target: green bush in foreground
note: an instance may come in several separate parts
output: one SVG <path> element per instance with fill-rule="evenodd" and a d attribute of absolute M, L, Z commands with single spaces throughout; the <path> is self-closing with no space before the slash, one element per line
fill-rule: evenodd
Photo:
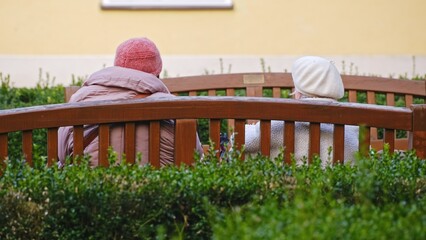
<path fill-rule="evenodd" d="M 165 167 L 161 169 L 133 166 L 125 164 L 108 168 L 91 168 L 86 164 L 68 166 L 62 169 L 41 167 L 31 168 L 20 162 L 10 162 L 0 181 L 0 239 L 217 239 L 313 239 L 374 239 L 379 238 L 424 239 L 426 223 L 426 161 L 418 159 L 412 152 L 392 155 L 386 153 L 382 155 L 372 153 L 371 159 L 360 160 L 357 166 L 339 165 L 329 168 L 321 168 L 317 162 L 309 166 L 286 166 L 279 160 L 271 160 L 261 157 L 244 161 L 232 160 L 227 163 L 218 164 L 213 157 L 207 156 L 208 161 L 198 163 L 193 167 Z"/>
<path fill-rule="evenodd" d="M 295 177 L 298 183 L 292 200 L 279 202 L 274 199 L 269 199 L 262 204 L 255 202 L 228 210 L 214 226 L 214 239 L 424 239 L 426 235 L 426 200 L 425 196 L 426 184 L 426 162 L 409 155 L 390 155 L 386 153 L 383 157 L 373 153 L 372 159 L 363 159 L 358 167 L 338 166 L 320 171 L 314 166 L 298 169 Z"/>

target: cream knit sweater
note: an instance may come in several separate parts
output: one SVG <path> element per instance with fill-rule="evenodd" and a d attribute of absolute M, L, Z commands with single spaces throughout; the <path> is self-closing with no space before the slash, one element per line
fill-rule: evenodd
<path fill-rule="evenodd" d="M 297 163 L 300 164 L 307 158 L 309 145 L 309 123 L 303 122 L 295 122 L 295 151 L 294 156 Z M 333 124 L 321 124 L 320 149 L 320 157 L 323 165 L 325 165 L 332 162 L 333 156 L 332 152 L 328 153 L 330 148 L 332 151 L 333 143 Z M 359 126 L 345 126 L 344 159 L 344 163 L 354 163 L 355 158 L 355 154 L 358 150 L 358 142 Z M 260 152 L 260 124 L 259 122 L 255 124 L 247 124 L 245 127 L 245 153 L 249 155 L 254 155 Z M 271 121 L 271 150 L 270 154 L 271 158 L 276 158 L 283 148 L 283 141 L 284 121 Z M 311 100 L 318 100 L 316 99 L 308 99 Z"/>

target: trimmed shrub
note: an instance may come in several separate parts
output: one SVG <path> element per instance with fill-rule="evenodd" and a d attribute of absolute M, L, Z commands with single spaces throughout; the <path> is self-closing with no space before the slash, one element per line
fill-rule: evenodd
<path fill-rule="evenodd" d="M 308 166 L 284 165 L 282 159 L 271 160 L 261 156 L 243 161 L 233 158 L 229 162 L 218 163 L 213 156 L 208 156 L 205 161 L 196 163 L 193 167 L 182 167 L 170 166 L 159 169 L 123 164 L 107 168 L 90 168 L 86 158 L 81 165 L 66 166 L 62 169 L 42 167 L 31 168 L 19 161 L 10 161 L 0 181 L 0 239 L 168 239 L 172 238 L 181 239 L 254 239 L 309 238 L 325 239 L 334 238 L 376 238 L 380 236 L 397 236 L 403 239 L 424 237 L 425 218 L 426 162 L 417 158 L 412 152 L 395 154 L 378 154 L 373 152 L 371 158 L 360 160 L 356 166 L 340 165 L 323 169 L 318 161 Z"/>

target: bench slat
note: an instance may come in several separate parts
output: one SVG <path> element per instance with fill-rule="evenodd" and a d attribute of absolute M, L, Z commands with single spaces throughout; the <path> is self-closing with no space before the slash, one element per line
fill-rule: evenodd
<path fill-rule="evenodd" d="M 245 143 L 245 126 L 246 120 L 242 119 L 235 119 L 235 144 L 234 142 L 236 150 L 241 150 L 242 147 Z M 241 160 L 244 160 L 244 153 L 241 158 Z"/>
<path fill-rule="evenodd" d="M 348 101 L 351 102 L 357 102 L 357 91 L 353 90 L 349 90 L 348 93 Z"/>
<path fill-rule="evenodd" d="M 227 88 L 226 91 L 226 96 L 235 96 L 235 89 L 231 88 Z"/>
<path fill-rule="evenodd" d="M 277 87 L 273 87 L 273 98 L 281 98 L 281 88 Z"/>
<path fill-rule="evenodd" d="M 49 128 L 47 131 L 47 164 L 48 166 L 52 166 L 54 162 L 57 162 L 58 152 L 58 128 Z"/>
<path fill-rule="evenodd" d="M 84 153 L 83 154 L 84 148 L 84 139 L 83 141 L 84 135 L 84 129 L 82 125 L 75 125 L 77 126 L 73 126 L 73 156 L 75 157 L 79 156 L 82 157 Z"/>
<path fill-rule="evenodd" d="M 413 112 L 413 132 L 411 133 L 412 139 L 412 141 L 408 144 L 410 144 L 410 148 L 412 148 L 416 149 L 416 152 L 418 156 L 426 159 L 426 104 L 421 104 L 423 105 L 412 105 L 411 108 Z"/>
<path fill-rule="evenodd" d="M 389 144 L 389 151 L 392 152 L 395 150 L 395 131 L 392 129 L 385 129 L 384 132 L 384 142 Z"/>
<path fill-rule="evenodd" d="M 409 94 L 405 95 L 405 105 L 406 107 L 410 107 L 413 103 L 413 95 L 407 95 Z"/>
<path fill-rule="evenodd" d="M 399 139 L 394 139 L 394 149 L 403 150 L 405 150 L 410 149 L 409 144 L 409 139 L 407 138 L 401 138 Z M 377 150 L 379 150 L 383 149 L 384 144 L 384 140 L 382 139 L 378 139 L 376 140 L 371 140 L 371 147 Z M 385 141 L 386 143 L 386 140 Z"/>
<path fill-rule="evenodd" d="M 149 161 L 152 166 L 158 168 L 160 167 L 160 121 L 152 121 L 150 122 L 149 131 Z"/>
<path fill-rule="evenodd" d="M 108 167 L 109 166 L 108 155 L 108 149 L 110 145 L 110 128 L 109 124 L 100 124 L 99 127 L 99 137 L 98 162 L 98 166 Z"/>
<path fill-rule="evenodd" d="M 8 134 L 6 133 L 1 133 L 0 136 L 0 167 L 5 167 L 5 163 L 4 161 L 8 156 Z"/>
<path fill-rule="evenodd" d="M 127 122 L 125 125 L 125 137 L 124 144 L 125 148 L 126 162 L 131 164 L 135 163 L 136 152 L 135 147 L 136 149 L 136 130 L 135 123 L 133 122 Z"/>
<path fill-rule="evenodd" d="M 235 123 L 234 119 L 228 119 L 227 123 L 228 125 L 228 136 L 231 136 L 232 132 L 231 132 L 234 128 L 235 127 Z M 226 96 L 235 96 L 235 89 L 231 88 L 227 88 L 226 91 Z"/>
<path fill-rule="evenodd" d="M 291 157 L 295 150 L 295 138 L 294 140 L 295 134 L 295 122 L 293 121 L 285 121 L 284 126 L 284 145 L 285 149 L 284 156 L 285 163 L 289 164 L 292 162 L 292 158 Z"/>
<path fill-rule="evenodd" d="M 376 104 L 375 93 L 376 92 L 371 91 L 367 91 L 367 103 L 370 104 Z"/>
<path fill-rule="evenodd" d="M 33 138 L 33 134 L 32 130 L 26 130 L 22 132 L 22 148 L 24 156 L 24 157 L 29 165 L 32 166 L 33 166 L 33 141 L 32 136 Z"/>
<path fill-rule="evenodd" d="M 260 86 L 248 86 L 246 89 L 246 96 L 249 97 L 261 97 L 263 96 L 262 87 Z"/>
<path fill-rule="evenodd" d="M 271 124 L 270 120 L 261 120 L 260 122 L 261 136 L 260 134 L 261 146 L 261 151 L 262 155 L 266 156 L 270 156 L 271 135 Z"/>
<path fill-rule="evenodd" d="M 378 77 L 366 76 L 346 75 L 342 75 L 342 79 L 346 90 L 347 89 L 359 90 L 361 91 L 370 90 L 374 92 L 392 92 L 396 94 L 409 94 L 425 96 L 425 88 L 426 86 L 425 81 L 420 81 L 406 80 L 386 78 Z"/>
<path fill-rule="evenodd" d="M 339 124 L 335 124 L 334 126 L 333 135 L 333 164 L 339 163 L 343 163 L 344 159 L 344 146 L 345 132 L 344 125 Z"/>
<path fill-rule="evenodd" d="M 320 123 L 315 123 L 311 122 L 309 125 L 309 150 L 308 159 L 309 163 L 311 163 L 315 155 L 319 155 L 320 153 Z"/>
<path fill-rule="evenodd" d="M 217 152 L 216 157 L 219 158 L 220 152 L 219 154 L 220 144 L 220 119 L 211 119 L 209 123 L 209 135 L 211 140 L 214 144 L 214 148 Z"/>
<path fill-rule="evenodd" d="M 174 156 L 176 165 L 180 166 L 182 164 L 190 165 L 193 163 L 195 148 L 196 150 L 196 120 L 192 119 L 176 119 L 175 134 L 175 152 Z"/>
<path fill-rule="evenodd" d="M 203 91 L 211 89 L 245 88 L 251 85 L 250 81 L 244 81 L 250 78 L 255 80 L 255 84 L 263 88 L 270 87 L 294 88 L 291 73 L 235 73 L 233 74 L 221 74 L 207 75 L 166 78 L 162 80 L 172 94 L 194 91 Z M 346 90 L 378 92 L 400 94 L 409 94 L 422 97 L 424 100 L 426 96 L 426 85 L 425 81 L 419 81 L 395 79 L 369 76 L 341 75 Z M 65 87 L 65 99 L 67 103 L 72 94 L 80 88 L 78 86 Z M 227 96 L 234 96 L 228 93 Z"/>
<path fill-rule="evenodd" d="M 64 97 L 65 95 L 65 102 L 69 102 L 70 99 L 73 93 L 74 94 L 80 87 L 78 86 L 68 86 L 70 87 L 66 87 L 65 90 Z"/>
<path fill-rule="evenodd" d="M 367 91 L 367 103 L 370 104 L 376 104 L 375 93 L 376 92 L 371 91 Z M 378 133 L 377 128 L 373 127 L 371 128 L 370 129 L 370 138 L 373 140 L 377 140 L 378 138 Z"/>
<path fill-rule="evenodd" d="M 361 126 L 359 129 L 359 152 L 360 152 L 362 156 L 368 156 L 369 152 L 370 145 L 372 145 L 371 136 L 371 128 L 369 127 Z"/>
<path fill-rule="evenodd" d="M 391 106 L 395 106 L 395 94 L 393 93 L 386 93 L 386 105 Z"/>

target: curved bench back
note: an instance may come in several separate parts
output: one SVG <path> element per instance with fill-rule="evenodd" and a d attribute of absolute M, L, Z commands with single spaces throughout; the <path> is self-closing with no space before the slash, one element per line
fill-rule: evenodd
<path fill-rule="evenodd" d="M 107 149 L 109 145 L 109 125 L 113 123 L 123 123 L 128 132 L 134 132 L 136 123 L 142 121 L 150 124 L 150 152 L 149 161 L 155 166 L 159 166 L 159 121 L 166 119 L 184 120 L 189 119 L 209 119 L 209 137 L 215 144 L 217 151 L 220 140 L 220 120 L 225 119 L 234 119 L 236 136 L 235 141 L 237 147 L 244 144 L 244 138 L 245 124 L 247 119 L 255 119 L 261 121 L 261 148 L 263 154 L 269 155 L 270 149 L 270 120 L 281 120 L 286 121 L 286 133 L 283 137 L 286 149 L 285 161 L 290 161 L 290 154 L 294 152 L 294 122 L 309 122 L 313 125 L 310 137 L 310 143 L 319 142 L 319 123 L 327 123 L 334 124 L 336 132 L 342 133 L 344 125 L 352 125 L 365 126 L 366 131 L 359 133 L 368 135 L 370 127 L 385 128 L 385 136 L 382 141 L 388 143 L 392 152 L 395 148 L 395 130 L 411 131 L 409 148 L 415 148 L 419 157 L 426 158 L 426 104 L 414 105 L 409 108 L 350 103 L 340 103 L 301 101 L 289 99 L 257 98 L 237 97 L 175 97 L 177 98 L 156 100 L 146 99 L 139 99 L 120 101 L 70 103 L 6 110 L 0 111 L 0 160 L 8 157 L 8 132 L 23 131 L 23 152 L 31 164 L 33 143 L 32 130 L 46 128 L 48 132 L 48 163 L 52 164 L 56 160 L 58 145 L 58 128 L 62 126 L 74 126 L 74 152 L 82 154 L 82 150 L 79 146 L 83 145 L 83 125 L 90 124 L 98 124 L 100 141 L 99 152 L 100 165 L 108 166 Z M 188 136 L 195 136 L 196 132 L 195 126 L 181 131 L 175 130 L 176 139 L 174 148 L 180 151 L 175 160 L 176 164 L 191 163 L 195 146 L 195 138 L 188 140 Z M 338 161 L 343 160 L 343 134 L 334 134 L 335 147 L 333 160 Z M 125 140 L 127 154 L 135 154 L 135 144 L 134 134 L 128 134 Z M 370 138 L 366 137 L 360 144 L 360 151 L 366 154 L 367 146 L 371 145 Z M 309 158 L 319 152 L 319 144 L 312 144 L 309 148 Z"/>
<path fill-rule="evenodd" d="M 162 79 L 165 84 L 173 94 L 178 95 L 197 96 L 201 95 L 214 96 L 237 96 L 260 97 L 266 96 L 276 98 L 289 98 L 294 86 L 291 73 L 236 73 L 232 74 L 223 74 L 188 76 Z M 346 96 L 342 101 L 405 107 L 409 107 L 414 103 L 426 103 L 426 81 L 414 80 L 405 80 L 368 76 L 341 75 L 343 80 L 346 92 Z M 370 133 L 371 143 L 374 148 L 379 149 L 383 148 L 382 139 L 384 129 L 371 128 Z M 409 132 L 399 132 L 396 142 L 396 148 L 404 150 L 408 148 L 409 143 L 408 138 Z M 67 102 L 72 94 L 80 88 L 73 86 L 65 88 L 65 97 Z M 228 120 L 228 126 L 233 127 L 235 123 L 233 120 Z"/>
<path fill-rule="evenodd" d="M 281 90 L 287 90 L 291 91 L 294 87 L 291 75 L 290 73 L 237 73 L 233 74 L 226 74 L 204 75 L 169 78 L 161 79 L 173 94 L 186 94 L 190 96 L 196 96 L 204 91 L 210 96 L 215 96 L 218 94 L 229 96 L 235 96 L 236 90 L 243 90 L 242 95 L 250 97 L 261 97 L 265 95 L 264 92 L 267 88 L 272 91 L 271 96 L 277 98 L 283 97 Z M 395 99 L 392 100 L 393 97 L 401 95 L 406 99 L 405 106 L 408 107 L 413 103 L 413 98 L 423 99 L 423 104 L 426 99 L 426 82 L 421 80 L 403 80 L 388 78 L 365 76 L 342 75 L 345 88 L 348 93 L 348 102 L 358 102 L 357 93 L 368 93 L 368 104 L 376 104 L 374 94 L 386 94 L 386 105 L 393 106 L 395 103 Z M 80 88 L 77 86 L 66 87 L 65 100 L 67 102 L 72 94 Z"/>

